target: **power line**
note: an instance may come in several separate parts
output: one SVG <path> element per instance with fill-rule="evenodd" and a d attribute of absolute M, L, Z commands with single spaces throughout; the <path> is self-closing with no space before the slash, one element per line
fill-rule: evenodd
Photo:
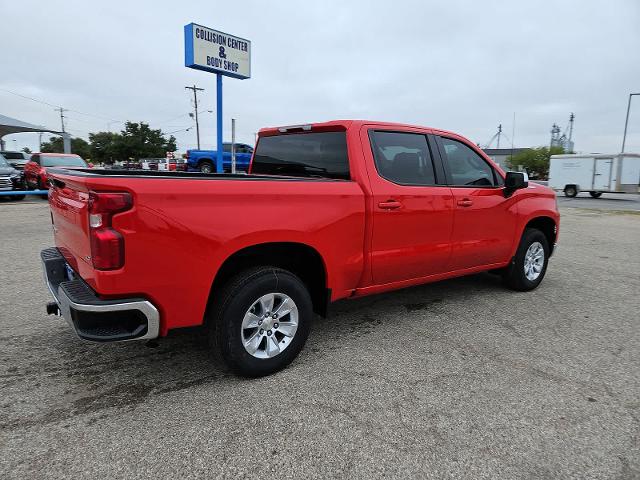
<path fill-rule="evenodd" d="M 114 119 L 106 116 L 88 113 L 73 109 L 65 108 L 43 100 L 25 95 L 0 87 L 0 91 L 2 91 L 27 100 L 52 107 L 57 111 L 60 112 L 61 117 L 62 131 L 64 132 L 70 129 L 63 124 L 65 119 L 71 118 L 69 116 L 64 114 L 64 112 L 71 112 L 77 114 L 95 118 L 109 121 L 109 123 L 118 123 L 125 124 L 127 121 Z M 184 113 L 160 122 L 149 122 L 150 124 L 161 125 L 176 119 L 191 115 L 190 113 Z M 196 107 L 196 115 L 210 110 L 205 110 L 197 111 Z M 171 133 L 175 133 L 183 130 L 178 130 L 175 132 L 168 132 Z M 195 87 L 195 84 L 194 87 L 184 87 L 191 89 Z M 190 127 L 184 130 L 186 131 L 193 127 Z M 197 88 L 197 90 L 203 90 L 205 89 Z M 198 131 L 199 133 L 199 125 L 197 125 Z M 75 119 L 82 121 L 81 119 Z M 76 131 L 76 129 L 71 129 Z"/>
<path fill-rule="evenodd" d="M 0 90 L 13 95 L 32 101 L 38 103 L 53 107 L 58 111 L 60 107 L 51 103 L 38 99 L 15 92 L 4 88 L 0 88 Z M 87 113 L 72 109 L 65 109 L 64 110 L 87 116 L 105 120 L 115 121 L 125 123 L 121 120 L 116 120 L 108 117 L 94 114 Z"/>
<path fill-rule="evenodd" d="M 52 107 L 57 108 L 57 106 L 53 104 L 40 100 L 27 96 L 21 94 L 2 88 L 0 88 L 0 90 L 28 100 L 30 100 L 34 102 L 44 104 Z"/>

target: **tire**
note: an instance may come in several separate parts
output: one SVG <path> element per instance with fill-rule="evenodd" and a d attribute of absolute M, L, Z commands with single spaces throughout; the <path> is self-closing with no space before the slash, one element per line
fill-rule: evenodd
<path fill-rule="evenodd" d="M 11 198 L 16 201 L 20 201 L 25 199 L 26 195 L 14 195 L 16 196 L 12 196 Z"/>
<path fill-rule="evenodd" d="M 566 197 L 572 198 L 576 197 L 578 193 L 578 190 L 576 186 L 572 185 L 567 185 L 566 187 L 565 185 L 564 193 Z"/>
<path fill-rule="evenodd" d="M 208 328 L 209 343 L 215 354 L 231 371 L 239 375 L 249 377 L 258 377 L 268 375 L 284 368 L 292 362 L 303 348 L 308 336 L 313 313 L 311 297 L 304 283 L 293 273 L 276 267 L 262 266 L 241 272 L 226 283 L 207 312 L 205 321 Z M 272 303 L 274 313 L 278 311 L 282 297 L 288 297 L 287 305 L 293 303 L 297 317 L 297 329 L 293 328 L 294 311 L 281 317 L 283 326 L 276 323 L 278 319 L 272 315 L 265 317 L 260 300 L 274 293 L 277 299 Z M 242 329 L 243 325 L 248 325 L 246 318 L 251 322 L 258 319 L 267 330 L 257 327 Z M 245 342 L 251 343 L 249 339 L 261 337 L 253 354 L 248 350 L 252 347 L 245 347 Z M 283 336 L 282 329 L 286 325 L 289 332 L 294 329 L 292 337 Z M 271 351 L 272 357 L 266 348 L 278 348 Z"/>
<path fill-rule="evenodd" d="M 213 173 L 214 169 L 213 168 L 213 163 L 209 161 L 202 161 L 199 165 L 198 167 L 200 172 L 206 174 Z"/>
<path fill-rule="evenodd" d="M 592 198 L 600 198 L 602 196 L 603 192 L 599 191 L 592 191 L 590 192 L 589 192 Z"/>
<path fill-rule="evenodd" d="M 546 236 L 540 230 L 529 228 L 524 231 L 517 251 L 509 266 L 505 268 L 503 275 L 503 282 L 509 288 L 518 291 L 527 291 L 535 289 L 541 282 L 545 275 L 547 269 L 550 250 Z M 534 263 L 541 269 L 538 271 L 534 270 L 529 272 L 531 276 L 527 276 L 525 261 L 528 254 L 536 250 L 536 244 L 542 248 L 543 257 L 541 263 Z"/>

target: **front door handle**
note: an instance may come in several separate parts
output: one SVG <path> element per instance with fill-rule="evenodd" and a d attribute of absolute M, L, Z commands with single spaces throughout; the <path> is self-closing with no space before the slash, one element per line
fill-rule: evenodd
<path fill-rule="evenodd" d="M 465 207 L 469 207 L 473 205 L 473 201 L 467 198 L 460 200 L 457 203 L 458 206 Z"/>
<path fill-rule="evenodd" d="M 397 201 L 393 200 L 388 200 L 386 201 L 380 202 L 378 203 L 378 207 L 385 210 L 393 210 L 398 209 L 401 207 L 401 203 Z"/>

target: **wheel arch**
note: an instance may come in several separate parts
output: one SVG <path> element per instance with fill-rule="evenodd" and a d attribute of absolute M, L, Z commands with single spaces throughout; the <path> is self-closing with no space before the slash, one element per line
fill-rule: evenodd
<path fill-rule="evenodd" d="M 214 164 L 213 159 L 212 159 L 208 157 L 202 157 L 197 160 L 197 164 L 198 168 L 202 163 L 211 163 L 212 165 Z"/>
<path fill-rule="evenodd" d="M 220 288 L 234 275 L 240 271 L 253 267 L 262 265 L 278 267 L 289 271 L 298 276 L 308 289 L 312 299 L 314 312 L 322 316 L 326 316 L 332 293 L 327 284 L 327 270 L 323 257 L 316 249 L 304 243 L 296 242 L 268 242 L 245 247 L 231 254 L 225 259 L 216 273 L 212 283 L 209 295 L 209 304 L 211 304 Z"/>
<path fill-rule="evenodd" d="M 555 243 L 556 243 L 557 234 L 558 230 L 556 221 L 551 216 L 541 215 L 530 219 L 523 228 L 522 233 L 528 228 L 533 228 L 542 232 L 547 239 L 550 251 L 550 256 L 553 252 Z"/>

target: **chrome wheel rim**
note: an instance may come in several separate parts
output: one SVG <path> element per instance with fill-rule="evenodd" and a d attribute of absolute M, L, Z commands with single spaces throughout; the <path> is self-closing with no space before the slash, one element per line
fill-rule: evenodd
<path fill-rule="evenodd" d="M 246 351 L 255 358 L 264 359 L 275 357 L 287 348 L 294 338 L 298 325 L 298 309 L 292 298 L 283 293 L 269 293 L 257 299 L 246 312 L 243 319 L 241 329 L 241 337 L 243 345 Z"/>
<path fill-rule="evenodd" d="M 525 255 L 524 264 L 524 272 L 527 279 L 533 281 L 539 277 L 542 271 L 544 264 L 544 250 L 542 244 L 539 242 L 533 242 L 529 247 Z"/>
<path fill-rule="evenodd" d="M 211 173 L 212 169 L 210 165 L 208 164 L 203 164 L 200 168 L 201 173 Z"/>

